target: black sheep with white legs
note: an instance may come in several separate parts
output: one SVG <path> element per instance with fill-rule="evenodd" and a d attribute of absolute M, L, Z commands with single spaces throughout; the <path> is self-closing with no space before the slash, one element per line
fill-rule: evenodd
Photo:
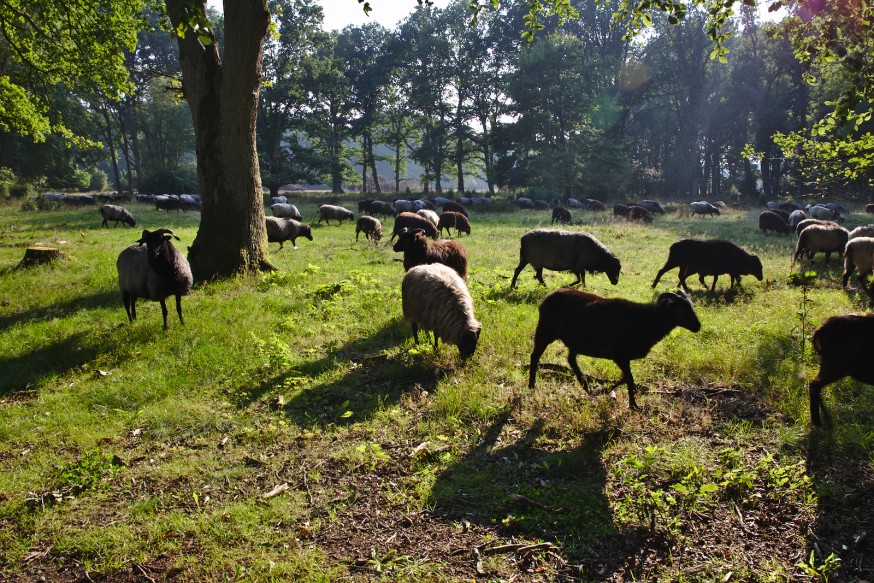
<path fill-rule="evenodd" d="M 638 303 L 623 299 L 607 298 L 577 290 L 559 289 L 546 296 L 539 308 L 540 315 L 534 337 L 534 347 L 530 358 L 529 389 L 534 389 L 539 360 L 546 349 L 553 341 L 560 340 L 569 349 L 568 362 L 577 379 L 588 393 L 588 389 L 577 362 L 578 355 L 610 359 L 621 369 L 622 377 L 613 387 L 625 383 L 628 388 L 630 408 L 636 409 L 635 391 L 636 387 L 630 367 L 631 361 L 643 358 L 649 353 L 652 347 L 678 326 L 697 333 L 701 326 L 688 296 L 682 292 L 661 294 L 655 303 Z"/>

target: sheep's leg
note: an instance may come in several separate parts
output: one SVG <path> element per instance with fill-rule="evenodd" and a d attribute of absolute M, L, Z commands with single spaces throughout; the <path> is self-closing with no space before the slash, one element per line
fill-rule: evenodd
<path fill-rule="evenodd" d="M 179 319 L 181 325 L 184 325 L 184 322 L 182 312 L 181 299 L 181 295 L 177 294 L 175 297 L 176 301 L 176 309 Z"/>
<path fill-rule="evenodd" d="M 123 292 L 123 300 L 126 312 L 129 319 L 129 323 L 133 323 L 135 319 L 135 298 L 133 298 L 129 292 Z"/>
<path fill-rule="evenodd" d="M 535 269 L 535 278 L 544 286 L 546 285 L 543 279 L 543 269 L 544 268 L 540 267 Z"/>
<path fill-rule="evenodd" d="M 826 251 L 825 254 L 825 264 L 828 264 L 831 253 L 830 251 Z"/>
<path fill-rule="evenodd" d="M 415 344 L 419 344 L 418 334 L 419 326 L 415 323 L 411 323 L 411 326 L 414 338 Z"/>
<path fill-rule="evenodd" d="M 163 329 L 168 331 L 168 324 L 167 320 L 168 316 L 168 308 L 167 310 L 165 299 L 161 299 L 160 302 L 162 312 L 163 320 Z"/>
<path fill-rule="evenodd" d="M 851 262 L 849 265 L 845 265 L 845 269 L 842 280 L 842 287 L 845 288 L 847 287 L 849 278 L 855 270 L 855 264 Z M 860 275 L 860 282 L 865 283 Z"/>
<path fill-rule="evenodd" d="M 524 256 L 520 252 L 520 260 L 519 264 L 515 270 L 511 282 L 510 289 L 514 288 L 518 277 L 521 272 L 528 263 Z M 393 233 L 392 240 L 394 237 Z"/>
<path fill-rule="evenodd" d="M 630 366 L 630 361 L 616 362 L 623 374 L 623 378 L 627 384 L 629 396 L 629 405 L 630 409 L 635 410 L 639 409 L 635 399 L 635 392 L 636 388 Z"/>
<path fill-rule="evenodd" d="M 435 352 L 438 350 L 439 337 L 436 333 L 435 329 L 433 332 L 432 330 L 433 342 L 433 348 Z"/>
<path fill-rule="evenodd" d="M 545 350 L 554 339 L 548 338 L 539 325 L 535 332 L 534 345 L 530 359 L 529 372 L 529 389 L 535 389 L 535 383 L 536 373 L 540 359 Z"/>
<path fill-rule="evenodd" d="M 659 270 L 655 279 L 652 284 L 651 288 L 655 288 L 664 273 L 676 266 L 671 266 L 669 262 L 665 262 L 667 263 Z"/>
<path fill-rule="evenodd" d="M 713 277 L 714 277 L 712 286 L 710 291 L 712 292 L 715 291 L 716 284 L 718 279 L 718 275 L 716 274 L 715 273 Z M 703 275 L 702 277 L 702 282 L 703 280 Z"/>
<path fill-rule="evenodd" d="M 809 396 L 811 423 L 816 426 L 821 426 L 820 409 L 828 424 L 831 425 L 831 419 L 827 409 L 822 401 L 821 394 L 823 388 L 829 384 L 839 379 L 833 377 L 833 375 L 823 374 L 822 366 L 816 378 L 812 380 L 809 386 Z"/>
<path fill-rule="evenodd" d="M 572 371 L 575 375 L 578 381 L 584 390 L 589 394 L 592 392 L 589 389 L 588 384 L 583 377 L 577 361 L 578 353 L 573 351 L 569 351 L 568 358 L 568 362 Z"/>
<path fill-rule="evenodd" d="M 686 279 L 689 275 L 688 270 L 685 266 L 681 266 L 678 275 L 680 285 L 688 294 L 689 290 L 686 284 Z"/>

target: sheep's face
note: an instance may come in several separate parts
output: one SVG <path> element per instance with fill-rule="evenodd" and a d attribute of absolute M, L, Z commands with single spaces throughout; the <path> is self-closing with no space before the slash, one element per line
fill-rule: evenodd
<path fill-rule="evenodd" d="M 136 219 L 132 217 L 131 217 L 125 222 L 131 227 L 135 227 L 137 223 Z"/>
<path fill-rule="evenodd" d="M 304 237 L 311 241 L 313 241 L 313 239 L 312 232 L 310 227 L 306 225 L 302 225 L 304 226 L 301 226 L 299 234 Z"/>
<path fill-rule="evenodd" d="M 460 356 L 465 360 L 471 357 L 475 351 L 477 346 L 481 328 L 479 327 L 473 330 L 466 330 L 462 335 L 458 345 Z"/>
<path fill-rule="evenodd" d="M 701 324 L 694 311 L 692 303 L 688 295 L 683 292 L 670 292 L 662 294 L 656 302 L 671 314 L 671 321 L 676 325 L 687 329 L 693 332 L 697 332 L 701 329 Z"/>
<path fill-rule="evenodd" d="M 749 274 L 755 276 L 759 281 L 763 281 L 763 269 L 761 261 L 758 256 L 753 255 L 750 257 Z"/>
<path fill-rule="evenodd" d="M 612 285 L 617 285 L 621 269 L 621 263 L 619 259 L 613 256 L 610 261 L 607 269 L 605 272 L 609 279 Z"/>

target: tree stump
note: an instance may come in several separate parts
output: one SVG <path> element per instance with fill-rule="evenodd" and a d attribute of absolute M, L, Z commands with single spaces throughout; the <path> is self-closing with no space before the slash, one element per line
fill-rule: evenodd
<path fill-rule="evenodd" d="M 16 268 L 24 268 L 52 262 L 61 259 L 68 259 L 67 254 L 55 248 L 43 247 L 30 247 L 26 249 L 24 257 Z"/>

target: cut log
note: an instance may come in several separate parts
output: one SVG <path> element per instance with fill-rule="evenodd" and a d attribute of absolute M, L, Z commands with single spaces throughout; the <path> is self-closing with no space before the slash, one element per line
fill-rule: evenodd
<path fill-rule="evenodd" d="M 26 249 L 24 257 L 16 268 L 24 268 L 52 262 L 61 259 L 68 259 L 67 254 L 56 248 L 40 247 L 30 247 Z"/>

